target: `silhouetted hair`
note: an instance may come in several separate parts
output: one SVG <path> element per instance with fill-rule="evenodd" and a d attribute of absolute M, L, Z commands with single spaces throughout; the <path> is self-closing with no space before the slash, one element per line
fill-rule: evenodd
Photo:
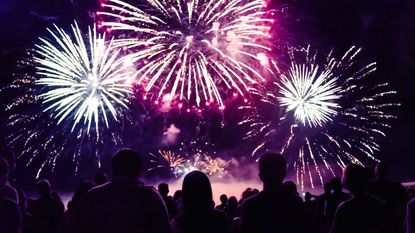
<path fill-rule="evenodd" d="M 341 178 L 337 177 L 335 177 L 331 179 L 330 184 L 331 187 L 334 192 L 340 192 L 342 189 Z"/>
<path fill-rule="evenodd" d="M 173 196 L 173 200 L 175 201 L 179 201 L 178 200 L 182 199 L 182 190 L 176 190 L 176 191 Z"/>
<path fill-rule="evenodd" d="M 51 194 L 51 186 L 50 182 L 46 179 L 41 179 L 43 180 L 38 181 L 36 185 L 37 191 L 42 195 L 47 195 Z"/>
<path fill-rule="evenodd" d="M 231 196 L 228 200 L 228 207 L 235 208 L 237 207 L 238 203 L 238 201 L 236 197 L 235 196 Z"/>
<path fill-rule="evenodd" d="M 292 194 L 298 195 L 297 187 L 295 183 L 292 181 L 287 181 L 283 183 L 283 186 L 285 190 Z"/>
<path fill-rule="evenodd" d="M 330 193 L 332 188 L 331 185 L 331 183 L 329 182 L 325 182 L 323 186 L 323 189 L 325 193 Z"/>
<path fill-rule="evenodd" d="M 137 153 L 134 151 L 130 149 L 122 149 L 115 154 L 112 159 L 112 169 L 113 175 L 117 176 L 121 176 L 136 177 L 139 175 L 142 169 L 142 163 L 141 156 Z"/>
<path fill-rule="evenodd" d="M 343 174 L 342 180 L 344 187 L 351 191 L 352 193 L 356 194 L 364 192 L 367 184 L 368 182 L 368 176 L 366 171 L 364 167 L 356 164 L 350 164 L 344 169 Z"/>
<path fill-rule="evenodd" d="M 226 194 L 222 194 L 220 197 L 220 200 L 222 204 L 226 204 L 228 202 L 228 198 Z"/>
<path fill-rule="evenodd" d="M 169 192 L 169 187 L 167 183 L 160 183 L 158 187 L 158 190 L 161 195 L 167 196 L 167 195 Z"/>
<path fill-rule="evenodd" d="M 9 174 L 10 170 L 9 164 L 8 163 L 6 159 L 1 157 L 0 158 L 0 177 L 5 177 Z"/>
<path fill-rule="evenodd" d="M 208 177 L 202 172 L 198 171 L 193 171 L 186 175 L 183 181 L 182 191 L 184 196 L 182 197 L 183 201 L 184 210 L 190 212 L 206 211 L 206 210 L 214 208 L 214 203 L 212 197 L 212 191 L 211 184 Z"/>
<path fill-rule="evenodd" d="M 282 182 L 286 175 L 286 161 L 284 157 L 280 154 L 274 153 L 267 153 L 260 157 L 259 162 L 259 174 L 261 179 L 264 183 L 276 181 L 277 182 L 282 183 Z"/>
<path fill-rule="evenodd" d="M 82 199 L 89 190 L 96 186 L 95 182 L 90 180 L 85 180 L 77 187 L 73 195 L 71 200 L 68 204 L 68 209 L 76 207 L 81 199 Z"/>
<path fill-rule="evenodd" d="M 305 201 L 310 202 L 312 198 L 312 196 L 310 192 L 306 192 L 305 195 Z"/>

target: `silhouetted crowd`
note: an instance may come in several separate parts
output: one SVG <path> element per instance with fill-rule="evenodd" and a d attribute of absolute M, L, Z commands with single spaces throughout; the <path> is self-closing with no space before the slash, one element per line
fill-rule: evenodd
<path fill-rule="evenodd" d="M 74 192 L 66 210 L 61 199 L 47 180 L 39 180 L 36 186 L 39 198 L 26 200 L 24 193 L 18 193 L 9 183 L 8 176 L 14 168 L 14 162 L 6 152 L 0 159 L 0 233 L 171 233 L 315 233 L 415 233 L 415 199 L 411 199 L 402 185 L 387 178 L 388 164 L 378 163 L 374 178 L 362 165 L 352 164 L 345 167 L 342 178 L 334 178 L 324 185 L 324 193 L 318 196 L 306 193 L 303 200 L 294 182 L 284 180 L 286 176 L 286 161 L 282 155 L 271 153 L 263 155 L 259 160 L 259 177 L 263 184 L 263 191 L 247 188 L 242 194 L 239 200 L 234 196 L 220 195 L 220 202 L 216 207 L 212 197 L 212 187 L 207 175 L 199 171 L 192 171 L 184 177 L 182 189 L 175 192 L 173 196 L 169 196 L 169 185 L 161 182 L 157 190 L 151 186 L 147 186 L 138 178 L 143 168 L 141 156 L 132 150 L 125 149 L 116 153 L 111 160 L 112 176 L 110 181 L 103 174 L 82 182 Z M 343 187 L 349 191 L 344 192 Z"/>

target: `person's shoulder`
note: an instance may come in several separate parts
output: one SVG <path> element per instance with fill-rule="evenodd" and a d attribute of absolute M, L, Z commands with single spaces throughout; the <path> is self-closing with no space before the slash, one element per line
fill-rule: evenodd
<path fill-rule="evenodd" d="M 143 198 L 149 200 L 153 200 L 157 199 L 159 200 L 163 200 L 163 199 L 157 190 L 153 186 L 137 185 L 135 188 L 137 194 Z"/>
<path fill-rule="evenodd" d="M 111 184 L 109 181 L 108 183 L 107 183 L 100 185 L 94 187 L 90 189 L 87 193 L 87 194 L 92 195 L 94 195 L 98 193 L 98 194 L 107 190 L 110 188 Z"/>
<path fill-rule="evenodd" d="M 251 196 L 247 198 L 243 201 L 242 206 L 253 205 L 257 202 L 263 199 L 264 197 L 264 192 L 262 191 L 258 193 Z"/>
<path fill-rule="evenodd" d="M 339 204 L 337 209 L 339 212 L 339 210 L 343 211 L 348 209 L 351 208 L 352 208 L 352 207 L 356 201 L 355 200 L 354 198 L 350 198 L 350 199 L 344 201 Z"/>
<path fill-rule="evenodd" d="M 412 198 L 412 199 L 408 201 L 407 205 L 408 209 L 415 210 L 415 198 Z"/>
<path fill-rule="evenodd" d="M 94 187 L 88 191 L 85 195 L 83 199 L 88 200 L 95 200 L 99 197 L 103 195 L 105 195 L 105 193 L 107 193 L 110 188 L 110 183 L 107 183 Z"/>

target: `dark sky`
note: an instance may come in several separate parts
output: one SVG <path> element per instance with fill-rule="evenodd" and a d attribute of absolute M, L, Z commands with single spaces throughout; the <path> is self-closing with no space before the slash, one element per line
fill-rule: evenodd
<path fill-rule="evenodd" d="M 405 0 L 294 0 L 278 1 L 274 0 L 273 5 L 277 9 L 284 9 L 280 16 L 279 29 L 273 37 L 294 45 L 303 45 L 311 44 L 316 48 L 326 50 L 334 49 L 340 53 L 346 51 L 350 46 L 355 45 L 363 48 L 363 59 L 369 62 L 376 61 L 378 65 L 377 78 L 390 83 L 399 93 L 399 101 L 403 104 L 398 114 L 398 120 L 393 123 L 393 128 L 382 143 L 382 150 L 379 155 L 383 159 L 391 162 L 394 177 L 403 181 L 415 180 L 415 156 L 413 150 L 415 143 L 415 27 L 415 1 Z M 94 0 L 0 0 L 0 86 L 10 82 L 12 75 L 16 70 L 16 62 L 23 57 L 25 51 L 36 43 L 38 37 L 46 34 L 45 28 L 54 23 L 58 25 L 69 25 L 75 18 L 85 26 L 92 21 L 88 15 L 88 10 L 96 9 L 98 3 Z M 7 100 L 0 99 L 0 103 L 4 104 Z M 5 143 L 2 137 L 0 143 Z"/>

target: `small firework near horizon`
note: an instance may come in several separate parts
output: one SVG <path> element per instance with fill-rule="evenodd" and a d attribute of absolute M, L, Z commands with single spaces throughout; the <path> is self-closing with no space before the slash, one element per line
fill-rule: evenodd
<path fill-rule="evenodd" d="M 183 156 L 183 152 L 177 153 L 170 150 L 159 150 L 158 153 L 149 153 L 151 167 L 146 171 L 151 171 L 159 169 L 168 169 L 171 174 L 175 178 L 179 178 L 188 173 L 195 170 L 199 170 L 204 172 L 210 176 L 223 174 L 225 172 L 225 168 L 228 162 L 220 158 L 214 158 L 204 152 L 196 152 L 196 154 L 190 154 L 186 153 Z"/>
<path fill-rule="evenodd" d="M 143 86 L 146 92 L 154 93 L 155 98 L 154 102 L 159 103 L 162 99 L 179 108 L 194 106 L 198 108 L 216 106 L 223 111 L 227 99 L 237 95 L 244 97 L 251 90 L 252 86 L 265 80 L 258 68 L 261 64 L 270 48 L 267 44 L 269 36 L 269 31 L 273 21 L 269 16 L 270 12 L 266 10 L 266 1 L 262 0 L 249 1 L 245 0 L 226 0 L 222 1 L 206 0 L 197 1 L 171 0 L 164 1 L 156 0 L 148 0 L 138 5 L 132 5 L 126 2 L 118 0 L 109 0 L 102 3 L 103 8 L 98 14 L 102 19 L 100 25 L 113 33 L 120 35 L 113 45 L 126 49 L 126 58 L 134 62 L 138 68 L 136 74 L 138 83 Z"/>
<path fill-rule="evenodd" d="M 390 124 L 391 120 L 396 118 L 394 109 L 401 104 L 394 102 L 395 91 L 391 90 L 389 84 L 376 82 L 370 74 L 376 70 L 375 62 L 361 67 L 356 59 L 362 49 L 352 47 L 339 59 L 334 56 L 332 52 L 325 56 L 310 52 L 310 47 L 305 48 L 293 48 L 288 51 L 288 68 L 273 61 L 271 69 L 274 73 L 275 80 L 266 87 L 258 90 L 256 94 L 260 100 L 258 106 L 250 105 L 240 107 L 240 111 L 248 111 L 248 117 L 244 118 L 239 124 L 248 128 L 244 139 L 255 141 L 255 146 L 252 151 L 252 156 L 257 156 L 267 151 L 278 151 L 284 154 L 287 159 L 289 167 L 295 172 L 298 183 L 302 189 L 308 184 L 314 189 L 316 175 L 320 184 L 324 185 L 324 179 L 337 175 L 349 163 L 363 164 L 380 161 L 375 156 L 380 149 L 379 139 L 386 135 L 387 130 L 391 128 Z M 268 112 L 278 112 L 273 115 Z"/>

